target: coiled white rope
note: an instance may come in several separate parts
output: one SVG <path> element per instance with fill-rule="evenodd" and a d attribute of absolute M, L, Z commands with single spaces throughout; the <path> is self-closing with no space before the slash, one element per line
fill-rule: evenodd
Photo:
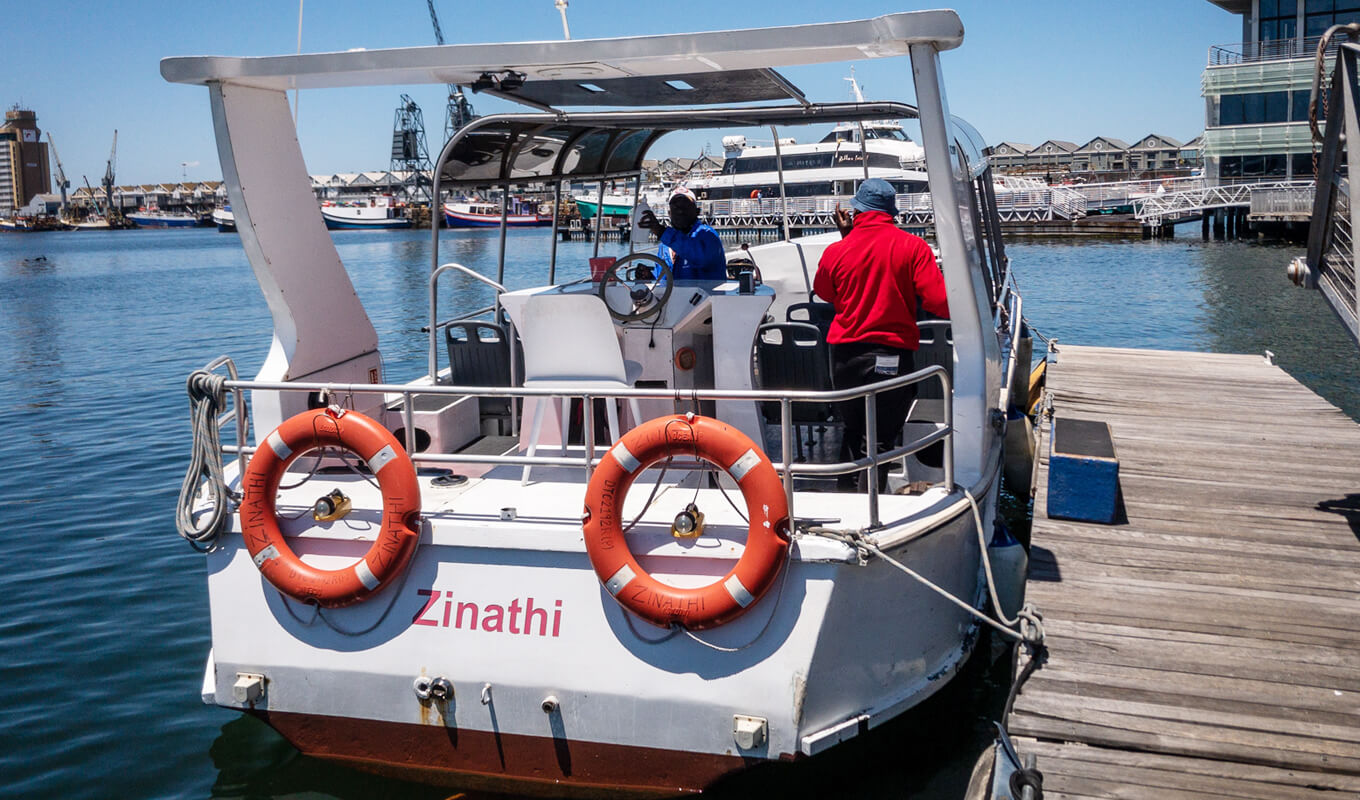
<path fill-rule="evenodd" d="M 225 405 L 225 377 L 202 369 L 191 374 L 187 380 L 193 435 L 190 464 L 181 487 L 176 512 L 176 523 L 179 534 L 198 550 L 208 550 L 226 527 L 231 509 L 229 502 L 236 499 L 227 486 L 224 478 L 220 439 L 216 422 L 218 414 Z M 200 488 L 204 483 L 211 507 L 196 518 L 193 510 Z"/>

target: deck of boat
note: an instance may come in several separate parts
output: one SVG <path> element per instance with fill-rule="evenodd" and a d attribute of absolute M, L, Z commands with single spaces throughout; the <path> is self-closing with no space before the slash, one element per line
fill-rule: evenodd
<path fill-rule="evenodd" d="M 1048 375 L 1055 417 L 1107 421 L 1118 457 L 1126 519 L 1108 527 L 1047 518 L 1047 457 L 1038 472 L 1029 598 L 1044 614 L 1050 658 L 1025 686 L 1009 725 L 1021 753 L 1036 753 L 1048 798 L 1283 798 L 1360 796 L 1360 426 L 1262 357 L 1061 346 Z"/>

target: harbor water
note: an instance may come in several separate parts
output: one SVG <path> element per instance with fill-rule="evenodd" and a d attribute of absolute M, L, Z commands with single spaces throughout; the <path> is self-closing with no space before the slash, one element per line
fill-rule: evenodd
<path fill-rule="evenodd" d="M 254 376 L 270 345 L 270 316 L 235 235 L 199 230 L 0 234 L 0 506 L 0 770 L 0 797 L 127 798 L 243 797 L 446 798 L 452 790 L 394 782 L 301 756 L 258 721 L 200 703 L 199 695 L 210 639 L 203 559 L 174 533 L 174 506 L 190 449 L 185 376 L 220 354 L 232 355 L 244 376 Z M 1318 295 L 1289 285 L 1284 268 L 1298 248 L 1242 242 L 1201 242 L 1184 226 L 1178 239 L 1152 242 L 1103 240 L 1012 243 L 1009 249 L 1031 325 L 1043 335 L 1076 344 L 1273 354 L 1285 371 L 1360 420 L 1360 357 Z M 957 796 L 985 736 L 986 707 L 996 692 L 966 689 L 947 696 L 930 716 L 963 719 L 955 738 L 932 737 L 935 749 L 910 756 L 892 740 L 812 761 L 781 795 L 854 797 Z M 377 328 L 389 382 L 405 381 L 424 372 L 430 232 L 335 232 L 337 247 Z M 544 280 L 549 233 L 543 229 L 510 234 L 506 283 L 513 289 Z M 496 274 L 496 231 L 443 232 L 442 259 Z M 440 299 L 442 312 L 488 302 L 485 286 L 452 274 Z M 583 276 L 593 244 L 559 243 L 559 280 Z M 601 253 L 618 255 L 626 246 L 603 242 Z"/>

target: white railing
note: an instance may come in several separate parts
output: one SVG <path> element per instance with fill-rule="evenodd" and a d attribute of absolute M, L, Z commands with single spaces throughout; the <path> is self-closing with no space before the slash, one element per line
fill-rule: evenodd
<path fill-rule="evenodd" d="M 381 395 L 389 408 L 396 404 L 406 436 L 405 447 L 414 464 L 445 468 L 459 464 L 584 467 L 587 478 L 608 452 L 612 444 L 595 442 L 594 399 L 663 399 L 673 401 L 678 408 L 689 402 L 735 400 L 778 403 L 780 408 L 781 459 L 770 459 L 783 483 L 791 521 L 796 519 L 794 484 L 795 475 L 830 477 L 864 472 L 872 482 L 876 469 L 943 441 L 944 482 L 949 491 L 954 491 L 953 435 L 954 431 L 952 379 L 943 365 L 929 365 L 908 374 L 862 386 L 836 390 L 743 390 L 703 389 L 678 391 L 658 388 L 622 388 L 603 391 L 582 386 L 526 387 L 482 387 L 439 385 L 358 384 L 311 382 L 274 382 L 237 380 L 233 360 L 223 355 L 209 365 L 209 372 L 227 366 L 233 378 L 224 382 L 225 391 L 232 393 L 235 408 L 214 420 L 219 430 L 234 422 L 238 443 L 221 445 L 221 452 L 244 460 L 259 447 L 260 431 L 256 431 L 257 445 L 248 446 L 242 392 L 320 392 L 325 397 L 351 402 L 355 396 Z M 583 417 L 581 455 L 542 456 L 420 452 L 415 443 L 414 399 L 416 395 L 487 398 L 581 398 Z M 797 463 L 793 457 L 794 430 L 793 403 L 838 403 L 863 402 L 869 427 L 865 457 L 833 463 Z M 879 395 L 926 381 L 939 381 L 943 399 L 942 418 L 931 431 L 888 451 L 878 452 L 873 428 Z M 870 528 L 880 527 L 878 492 L 866 492 Z"/>
<path fill-rule="evenodd" d="M 1202 187 L 1173 192 L 1157 193 L 1134 201 L 1134 213 L 1139 220 L 1157 226 L 1166 220 L 1190 215 L 1207 209 L 1234 206 L 1250 206 L 1253 192 L 1288 189 L 1311 189 L 1313 181 L 1266 180 L 1255 183 L 1237 183 Z"/>
<path fill-rule="evenodd" d="M 1069 187 L 1085 198 L 1088 210 L 1129 204 L 1135 199 L 1158 193 L 1167 193 L 1202 189 L 1206 183 L 1202 177 L 1181 178 L 1153 179 L 1100 183 L 1079 184 Z"/>
<path fill-rule="evenodd" d="M 1301 219 L 1311 216 L 1314 203 L 1314 186 L 1310 183 L 1305 186 L 1296 186 L 1255 190 L 1250 193 L 1250 214 L 1255 215 L 1299 217 Z"/>

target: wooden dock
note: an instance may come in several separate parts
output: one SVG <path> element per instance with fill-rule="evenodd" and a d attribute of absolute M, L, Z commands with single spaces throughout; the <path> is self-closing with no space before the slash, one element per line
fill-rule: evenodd
<path fill-rule="evenodd" d="M 1048 376 L 1054 416 L 1108 422 L 1118 458 L 1126 521 L 1106 526 L 1048 519 L 1046 506 L 1047 450 L 1037 477 L 1028 599 L 1043 613 L 1050 659 L 1026 684 L 1009 723 L 1019 751 L 1037 754 L 1046 798 L 1360 798 L 1360 426 L 1261 357 L 1085 347 L 1060 344 Z"/>

